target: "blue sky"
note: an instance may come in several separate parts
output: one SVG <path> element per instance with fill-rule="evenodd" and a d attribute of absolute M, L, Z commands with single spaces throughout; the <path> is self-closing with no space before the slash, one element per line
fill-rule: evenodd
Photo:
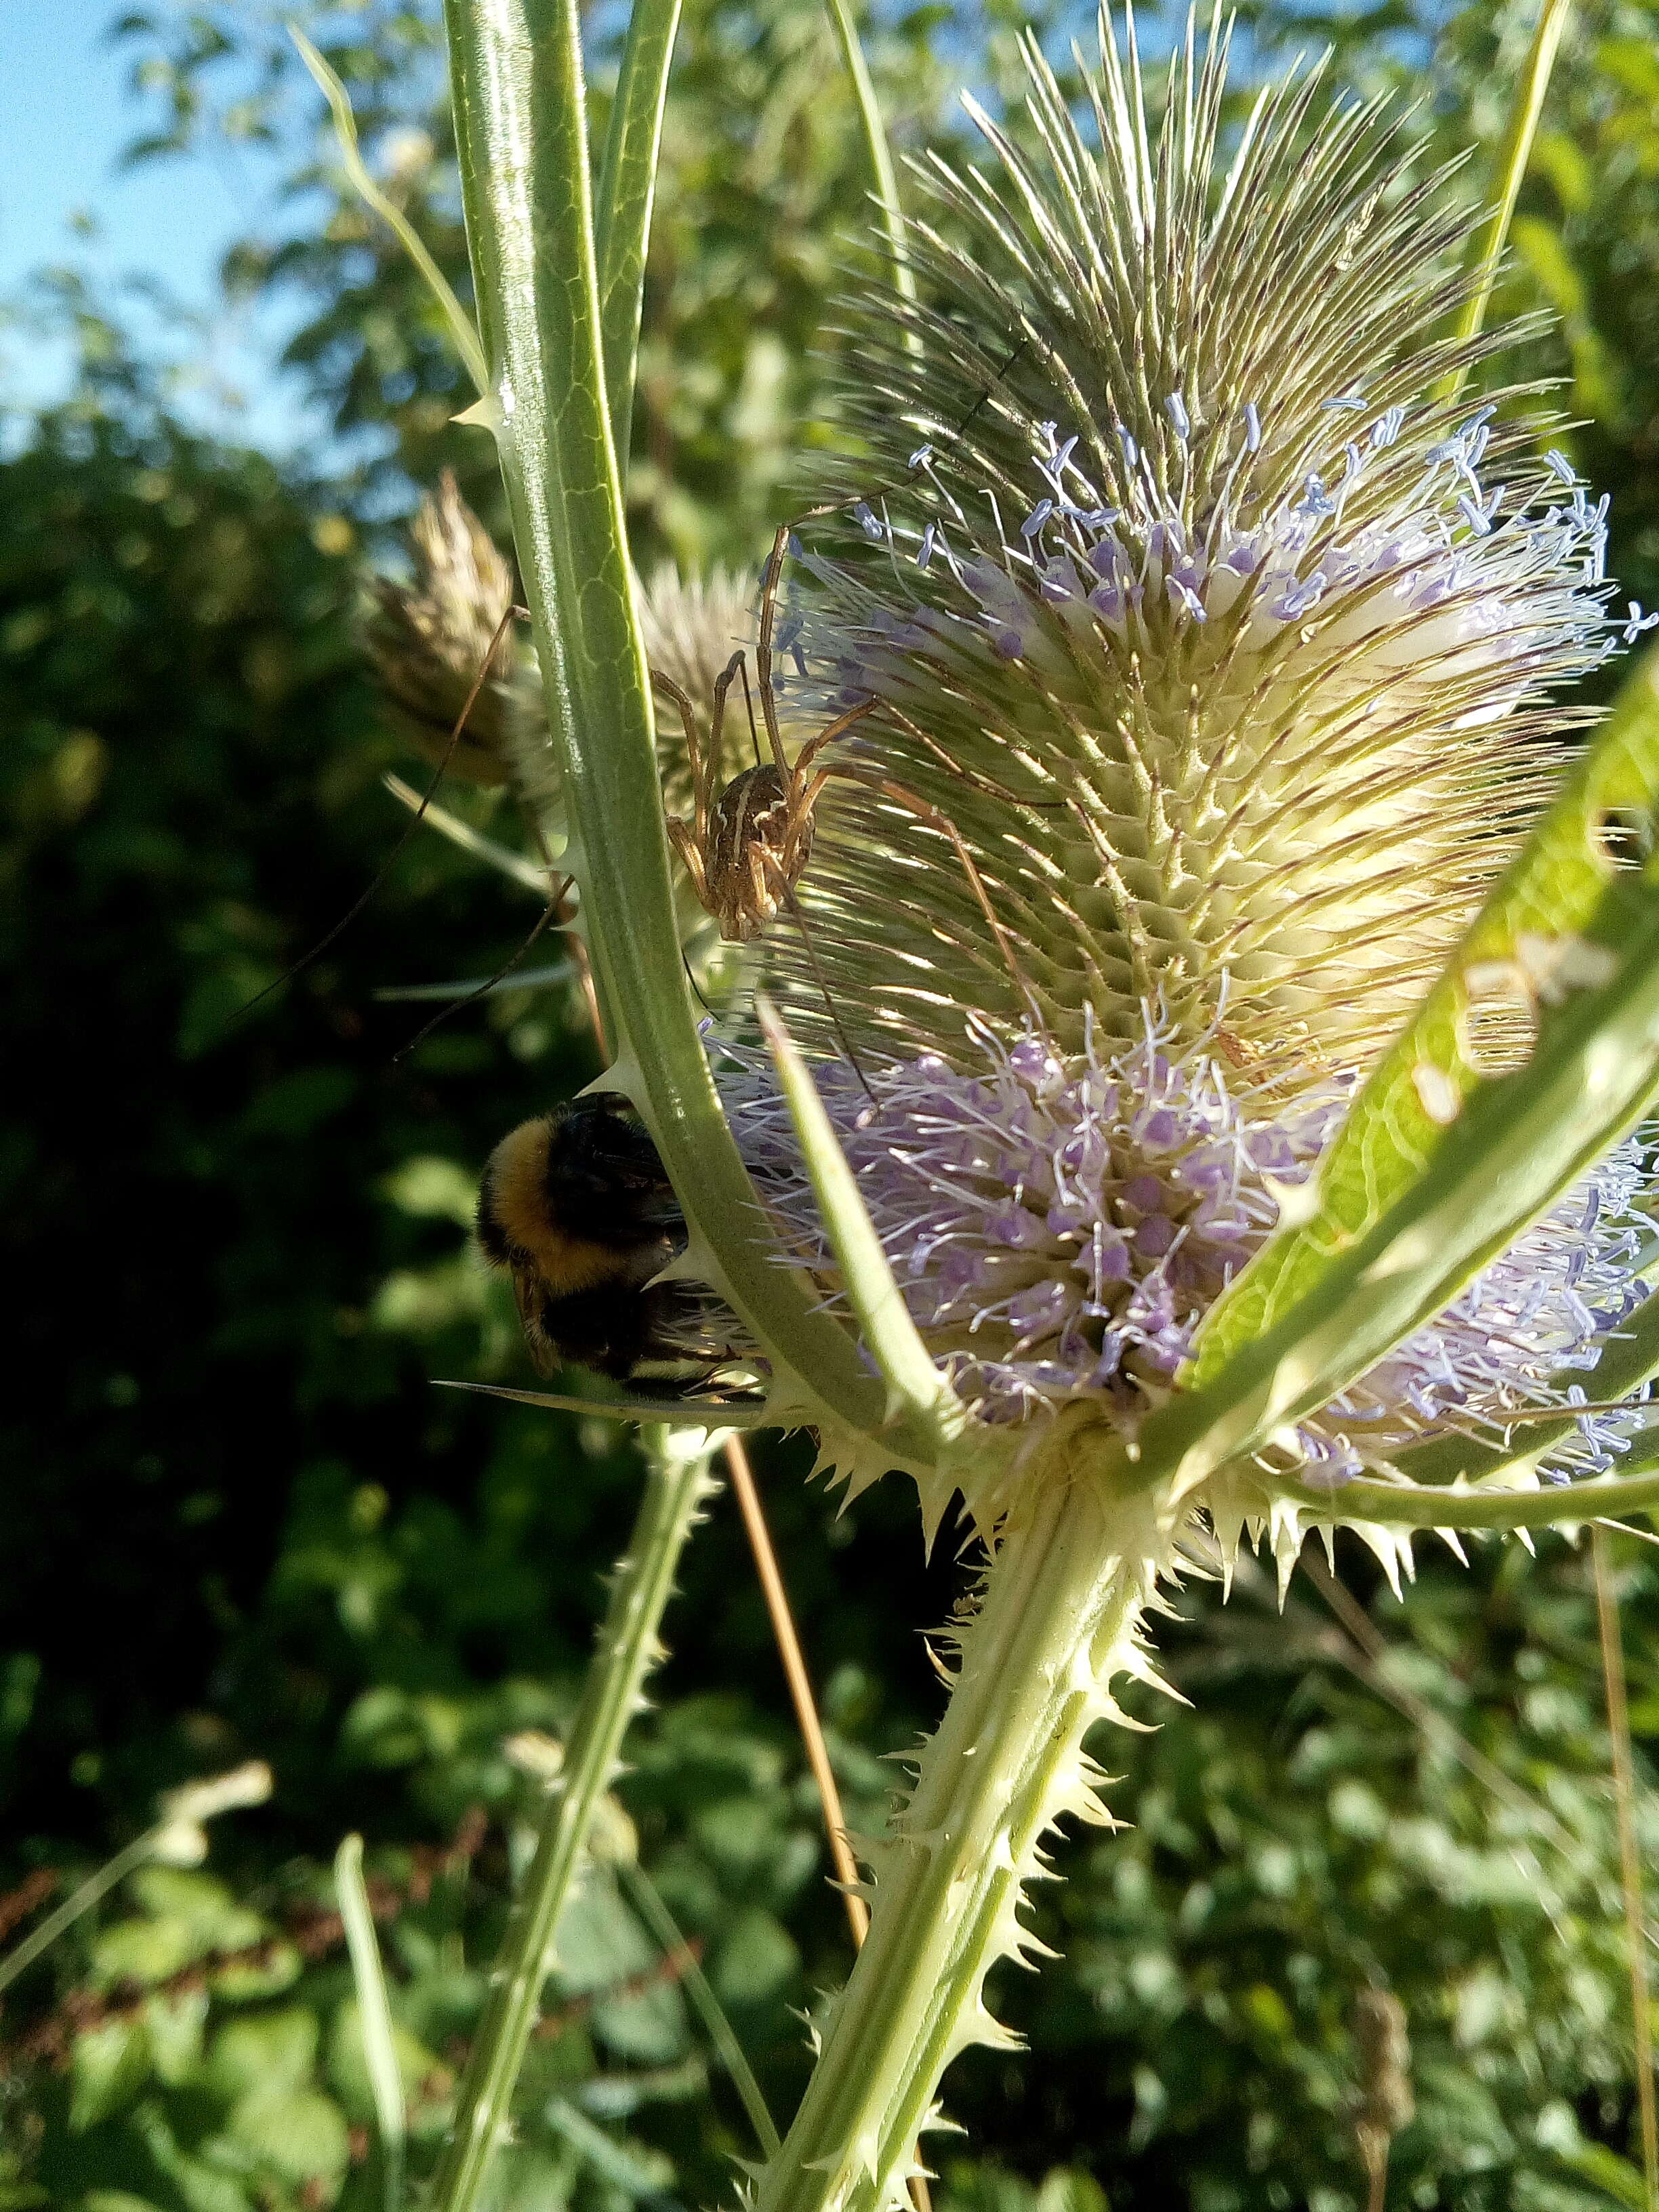
<path fill-rule="evenodd" d="M 4 94 L 6 155 L 0 174 L 0 300 L 14 297 L 21 281 L 40 265 L 69 261 L 107 277 L 130 273 L 160 277 L 187 304 L 213 317 L 198 352 L 203 380 L 185 402 L 195 419 L 247 441 L 286 447 L 305 437 L 307 425 L 271 367 L 283 333 L 276 316 L 231 319 L 215 307 L 214 273 L 220 253 L 234 237 L 274 227 L 273 163 L 255 151 L 182 157 L 121 173 L 119 151 L 147 118 L 126 88 L 131 58 L 106 42 L 106 28 L 117 12 L 115 0 L 0 0 L 0 85 Z M 0 399 L 38 401 L 62 387 L 64 356 L 13 333 L 0 333 Z M 83 213 L 98 225 L 92 240 L 74 236 L 71 225 Z"/>

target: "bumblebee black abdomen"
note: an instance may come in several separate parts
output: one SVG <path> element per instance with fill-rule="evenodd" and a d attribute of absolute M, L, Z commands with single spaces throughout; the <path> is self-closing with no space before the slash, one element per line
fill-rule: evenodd
<path fill-rule="evenodd" d="M 537 1321 L 544 1337 L 568 1361 L 623 1382 L 633 1379 L 652 1366 L 685 1370 L 694 1355 L 679 1347 L 672 1320 L 682 1301 L 672 1295 L 682 1286 L 669 1285 L 642 1292 L 625 1286 L 605 1286 L 592 1291 L 543 1299 Z"/>

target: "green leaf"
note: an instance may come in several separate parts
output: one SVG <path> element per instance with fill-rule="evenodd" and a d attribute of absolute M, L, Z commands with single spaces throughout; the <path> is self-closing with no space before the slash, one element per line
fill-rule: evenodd
<path fill-rule="evenodd" d="M 1109 2202 L 1098 2182 L 1087 2173 L 1074 2168 L 1055 2167 L 1046 2174 L 1036 2194 L 1036 2212 L 1110 2212 Z"/>
<path fill-rule="evenodd" d="M 721 2001 L 731 2006 L 754 2006 L 768 2002 L 787 1989 L 799 1968 L 799 1955 L 795 1943 L 775 1916 L 757 1907 L 738 1913 L 723 1933 L 711 1964 L 710 1978 Z"/>
<path fill-rule="evenodd" d="M 1659 1087 L 1659 861 L 1651 857 L 1651 823 L 1659 791 L 1659 657 L 1650 652 L 1617 701 L 1604 732 L 1495 890 L 1424 1006 L 1361 1092 L 1304 1201 L 1209 1312 L 1178 1397 L 1146 1422 L 1139 1440 L 1142 1477 L 1178 1468 L 1183 1489 L 1321 1406 L 1436 1313 L 1635 1124 Z M 1522 1066 L 1506 1074 L 1485 1074 L 1472 1054 L 1470 1015 L 1497 994 L 1535 1013 L 1538 1033 Z M 1614 865 L 1632 841 L 1647 857 L 1640 865 Z"/>
<path fill-rule="evenodd" d="M 881 1425 L 881 1387 L 861 1371 L 856 1346 L 789 1270 L 778 1267 L 763 1212 L 714 1091 L 681 957 L 653 741 L 648 678 L 635 613 L 618 473 L 605 398 L 578 17 L 573 0 L 447 0 L 452 82 L 468 235 L 484 343 L 502 403 L 495 427 L 572 836 L 570 851 L 615 1060 L 607 1081 L 633 1099 L 647 1123 L 683 1206 L 691 1237 L 689 1261 L 717 1284 L 782 1370 L 799 1378 L 802 1407 L 871 1432 Z M 927 1461 L 928 1437 L 893 1431 L 895 1456 Z"/>
<path fill-rule="evenodd" d="M 105 1980 L 133 1979 L 145 1984 L 161 1981 L 212 1951 L 235 1951 L 257 1942 L 266 1931 L 260 1917 L 234 1903 L 226 1887 L 212 1877 L 161 1866 L 142 1869 L 131 1880 L 130 1889 L 143 1909 L 143 1917 L 123 1920 L 100 1931 L 91 1949 L 94 1972 Z"/>
<path fill-rule="evenodd" d="M 148 2033 L 142 2020 L 110 2020 L 78 2036 L 74 2042 L 71 2070 L 72 2086 L 69 2125 L 73 2133 L 92 2129 L 131 2102 L 144 2084 L 151 2069 Z"/>
<path fill-rule="evenodd" d="M 660 1954 L 618 1893 L 610 1873 L 592 1867 L 572 1898 L 562 1918 L 556 1945 L 560 1981 L 569 1992 L 593 1995 L 592 2024 L 600 2039 L 622 2057 L 654 2065 L 680 2057 L 687 2048 L 689 2034 L 681 1991 L 666 1977 L 626 1994 L 607 1995 L 651 1975 L 660 1965 Z"/>
<path fill-rule="evenodd" d="M 206 1990 L 187 1990 L 171 1995 L 153 1996 L 147 2001 L 143 2016 L 149 2036 L 152 2064 L 158 2078 L 171 2087 L 181 2086 L 196 2071 L 201 2059 L 210 2002 Z"/>
<path fill-rule="evenodd" d="M 1612 2203 L 1632 2209 L 1632 2212 L 1648 2212 L 1649 2197 L 1644 2172 L 1604 2145 L 1583 2140 L 1570 2149 L 1558 2149 L 1556 2154 L 1566 2167 L 1601 2188 Z"/>
<path fill-rule="evenodd" d="M 298 2006 L 228 2024 L 215 2038 L 207 2069 L 208 2085 L 227 2103 L 253 2094 L 285 2092 L 309 2085 L 317 2054 L 319 2030 L 314 2015 Z"/>
<path fill-rule="evenodd" d="M 634 0 L 597 189 L 594 219 L 604 372 L 613 447 L 620 465 L 625 468 L 629 447 L 644 276 L 669 72 L 681 11 L 681 0 Z"/>
<path fill-rule="evenodd" d="M 548 2106 L 548 2123 L 575 2149 L 597 2176 L 634 2200 L 658 2196 L 671 2187 L 675 2176 L 672 2161 L 662 2153 L 610 2136 L 566 2100 L 558 2098 Z"/>
<path fill-rule="evenodd" d="M 279 2175 L 298 2181 L 336 2178 L 343 2172 L 349 2158 L 347 2123 L 336 2104 L 318 2091 L 271 2087 L 253 2091 L 236 2102 L 225 2123 L 225 2134 L 261 2164 Z"/>

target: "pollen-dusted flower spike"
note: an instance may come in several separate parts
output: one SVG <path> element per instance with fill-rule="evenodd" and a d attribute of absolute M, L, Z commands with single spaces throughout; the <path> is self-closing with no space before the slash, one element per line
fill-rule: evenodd
<path fill-rule="evenodd" d="M 423 498 L 410 532 L 415 573 L 410 585 L 376 578 L 373 587 L 375 608 L 366 638 L 394 725 L 434 765 L 448 756 L 450 772 L 481 786 L 495 787 L 512 781 L 518 725 L 540 728 L 542 718 L 534 672 L 512 624 L 497 637 L 514 598 L 513 574 L 480 520 L 462 498 L 453 472 L 444 471 L 436 492 Z M 460 737 L 451 751 L 451 732 L 476 684 L 479 687 Z M 488 674 L 479 685 L 493 640 L 495 643 Z"/>

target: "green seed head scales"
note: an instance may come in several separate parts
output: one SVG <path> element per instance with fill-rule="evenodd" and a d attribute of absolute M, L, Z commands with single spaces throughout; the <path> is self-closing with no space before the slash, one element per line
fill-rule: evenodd
<path fill-rule="evenodd" d="M 533 664 L 511 626 L 498 635 L 514 599 L 512 569 L 460 493 L 453 472 L 444 471 L 436 491 L 422 499 L 409 532 L 413 574 L 407 583 L 377 578 L 367 641 L 393 726 L 434 764 L 447 757 L 450 771 L 468 781 L 495 787 L 513 780 L 514 738 L 522 726 L 542 723 Z M 450 744 L 454 726 L 476 684 L 478 688 L 459 739 Z M 480 686 L 487 654 L 490 655 L 489 674 Z"/>

